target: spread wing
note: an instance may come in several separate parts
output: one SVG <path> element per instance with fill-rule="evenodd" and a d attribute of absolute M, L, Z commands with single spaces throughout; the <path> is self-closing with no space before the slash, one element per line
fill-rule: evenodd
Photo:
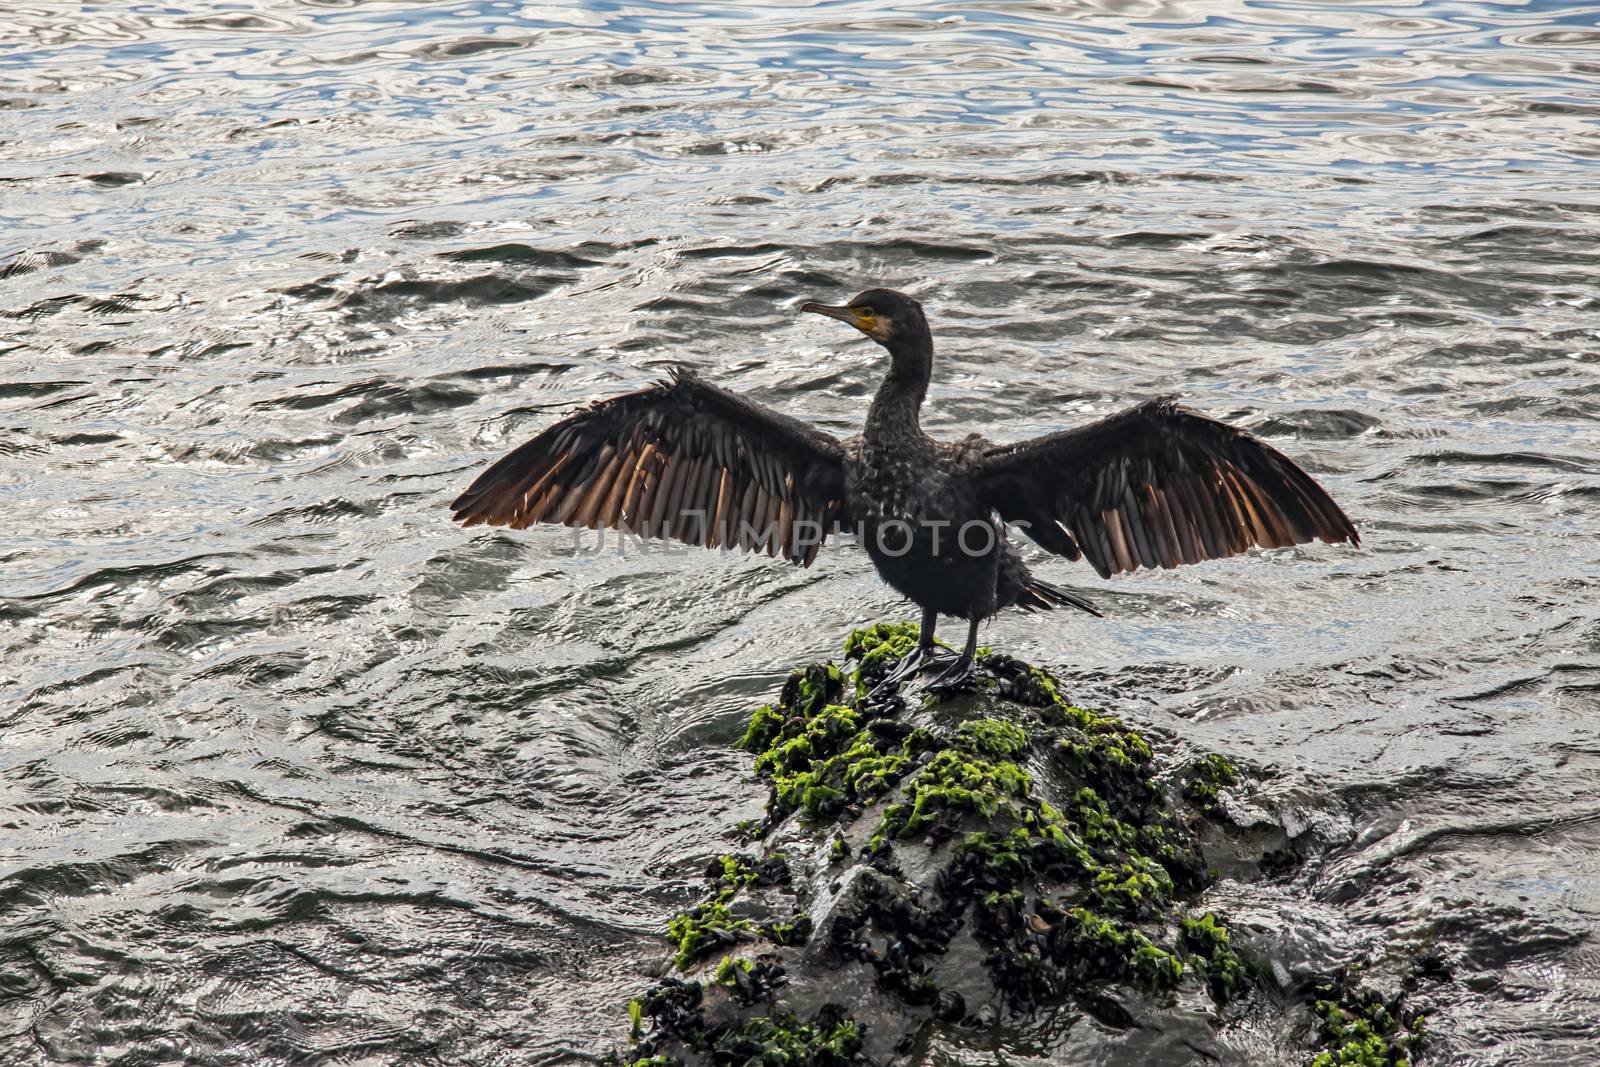
<path fill-rule="evenodd" d="M 1087 426 L 1005 446 L 990 446 L 971 471 L 987 502 L 1009 522 L 1017 523 L 1044 548 L 1075 560 L 1083 554 L 1103 577 L 1139 568 L 1168 567 L 1238 554 L 1251 546 L 1282 547 L 1313 540 L 1359 544 L 1357 531 L 1342 510 L 1308 474 L 1278 451 L 1246 432 L 1182 408 L 1169 398 L 1154 400 Z"/>
<path fill-rule="evenodd" d="M 844 494 L 844 452 L 836 439 L 679 369 L 667 382 L 598 402 L 553 425 L 491 466 L 451 505 L 455 519 L 467 526 L 483 523 L 521 528 L 539 522 L 594 529 L 610 528 L 712 548 L 738 546 L 809 566 L 828 531 L 835 527 Z"/>

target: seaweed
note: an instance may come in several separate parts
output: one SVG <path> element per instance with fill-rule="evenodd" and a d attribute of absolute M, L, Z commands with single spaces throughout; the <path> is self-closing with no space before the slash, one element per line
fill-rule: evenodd
<path fill-rule="evenodd" d="M 653 1033 L 637 1043 L 629 1057 L 610 1057 L 613 1063 L 636 1067 L 681 1067 L 688 1058 L 711 1067 L 848 1067 L 859 1062 L 863 1031 L 846 1010 L 836 1005 L 825 1005 L 806 1020 L 792 1011 L 778 1010 L 731 1020 L 709 1020 L 705 1011 L 703 985 L 669 979 L 645 996 L 640 1011 L 654 1023 Z M 759 965 L 741 966 L 739 962 L 726 961 L 718 968 L 719 982 L 734 985 L 759 970 Z"/>
<path fill-rule="evenodd" d="M 928 732 L 875 729 L 871 711 L 838 703 L 846 683 L 840 668 L 830 664 L 794 671 L 783 688 L 777 705 L 758 708 L 737 747 L 756 753 L 755 771 L 772 782 L 767 821 L 770 826 L 796 810 L 818 819 L 834 816 L 851 803 L 865 801 L 884 793 L 908 770 L 916 756 L 931 743 Z"/>
<path fill-rule="evenodd" d="M 1426 1043 L 1425 1016 L 1404 1006 L 1404 991 L 1387 998 L 1371 990 L 1355 988 L 1347 979 L 1341 978 L 1318 986 L 1313 1012 L 1318 1019 L 1317 1040 L 1324 1048 L 1308 1061 L 1308 1067 L 1409 1067 Z"/>
<path fill-rule="evenodd" d="M 1194 802 L 1208 813 L 1216 810 L 1221 790 L 1238 783 L 1239 777 L 1235 766 L 1223 756 L 1212 753 L 1190 763 L 1183 774 L 1186 780 L 1183 793 L 1186 799 Z"/>
<path fill-rule="evenodd" d="M 755 1064 L 765 1067 L 845 1067 L 853 1062 L 862 1045 L 860 1028 L 839 1008 L 826 1008 L 807 1023 L 788 1013 L 749 1018 L 715 1036 L 709 1043 L 708 1062 L 716 1067 Z"/>
<path fill-rule="evenodd" d="M 724 899 L 719 898 L 696 905 L 686 912 L 676 915 L 669 922 L 666 930 L 668 939 L 676 948 L 675 965 L 680 970 L 686 969 L 695 959 L 718 948 L 733 944 L 746 932 L 754 929 L 750 920 L 736 919 L 730 912 Z"/>
<path fill-rule="evenodd" d="M 1021 1009 L 1097 980 L 1125 981 L 1153 990 L 1172 988 L 1183 975 L 1183 950 L 1132 928 L 1139 920 L 1165 918 L 1177 886 L 1194 889 L 1204 882 L 1192 841 L 1186 840 L 1154 781 L 1151 748 L 1142 736 L 1109 716 L 1065 703 L 1049 674 L 1000 654 L 984 655 L 976 689 L 1021 706 L 1015 720 L 984 714 L 961 721 L 949 732 L 910 727 L 896 718 L 899 702 L 861 699 L 914 642 L 915 628 L 882 624 L 853 633 L 844 645 L 857 666 L 848 676 L 809 669 L 791 676 L 776 708 L 758 712 L 742 744 L 755 748 L 757 773 L 770 778 L 769 825 L 798 810 L 813 818 L 848 817 L 848 805 L 878 799 L 879 818 L 862 860 L 893 871 L 895 849 L 902 842 L 947 849 L 936 903 L 913 903 L 864 880 L 860 898 L 833 919 L 827 942 L 839 956 L 866 960 L 876 968 L 879 982 L 911 1005 L 937 1004 L 942 1015 L 960 1014 L 926 971 L 969 911 L 997 989 Z M 1052 929 L 1068 915 L 1041 899 L 1040 885 L 1051 879 L 1076 885 L 1073 917 L 1058 935 Z M 1065 811 L 1050 805 L 1025 763 L 1038 765 L 1073 790 Z M 844 863 L 850 848 L 836 828 L 830 842 L 829 863 Z M 891 947 L 877 952 L 870 930 L 881 931 Z M 858 696 L 852 704 L 833 704 L 847 688 Z"/>
<path fill-rule="evenodd" d="M 768 922 L 761 925 L 760 931 L 763 936 L 773 943 L 780 946 L 794 946 L 806 944 L 813 931 L 813 923 L 809 915 L 800 912 L 787 922 Z"/>
<path fill-rule="evenodd" d="M 750 920 L 735 917 L 729 907 L 741 890 L 752 886 L 786 884 L 791 878 L 785 854 L 776 852 L 759 862 L 737 855 L 720 855 L 707 868 L 706 875 L 716 892 L 712 897 L 673 917 L 667 925 L 667 936 L 676 949 L 675 966 L 683 971 L 695 960 L 715 950 L 736 943 L 757 928 Z"/>
<path fill-rule="evenodd" d="M 1229 932 L 1213 913 L 1207 912 L 1198 917 L 1185 917 L 1181 923 L 1183 944 L 1205 971 L 1210 991 L 1218 1003 L 1227 1003 L 1251 980 L 1249 973 L 1240 957 L 1231 949 Z"/>

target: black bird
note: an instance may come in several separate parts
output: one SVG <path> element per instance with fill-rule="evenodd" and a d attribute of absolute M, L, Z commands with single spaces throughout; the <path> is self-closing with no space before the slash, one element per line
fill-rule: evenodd
<path fill-rule="evenodd" d="M 972 435 L 957 443 L 939 443 L 922 432 L 919 417 L 932 372 L 933 340 L 920 303 L 893 290 L 872 288 L 840 307 L 807 302 L 799 308 L 846 322 L 889 350 L 890 367 L 868 411 L 862 435 L 842 441 L 679 369 L 657 385 L 597 402 L 555 424 L 490 466 L 451 506 L 458 522 L 525 527 L 536 522 L 615 529 L 712 548 L 740 546 L 809 567 L 826 535 L 843 529 L 856 533 L 884 581 L 922 608 L 920 640 L 894 677 L 917 670 L 931 651 L 939 614 L 968 620 L 965 648 L 937 682 L 957 681 L 971 669 L 979 621 L 1010 605 L 1038 611 L 1066 604 L 1099 615 L 1086 599 L 1032 576 L 999 522 L 1017 526 L 1042 548 L 1071 560 L 1085 558 L 1101 575 L 1222 558 L 1255 546 L 1282 547 L 1313 540 L 1359 544 L 1356 528 L 1327 493 L 1295 463 L 1247 432 L 1181 408 L 1170 398 L 1152 400 L 1086 426 L 1006 446 Z"/>

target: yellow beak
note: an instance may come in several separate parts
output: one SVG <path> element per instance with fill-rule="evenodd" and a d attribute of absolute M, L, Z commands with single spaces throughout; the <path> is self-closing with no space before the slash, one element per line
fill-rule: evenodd
<path fill-rule="evenodd" d="M 827 305 L 815 302 L 805 302 L 800 307 L 800 311 L 820 314 L 846 323 L 865 333 L 871 333 L 877 323 L 872 315 L 851 307 Z"/>

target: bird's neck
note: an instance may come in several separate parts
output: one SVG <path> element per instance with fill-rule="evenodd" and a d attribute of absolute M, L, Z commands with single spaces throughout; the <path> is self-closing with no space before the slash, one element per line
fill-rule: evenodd
<path fill-rule="evenodd" d="M 868 435 L 895 433 L 920 436 L 920 409 L 925 399 L 931 375 L 932 352 L 931 339 L 915 339 L 901 347 L 890 347 L 892 362 L 890 371 L 881 384 L 869 409 L 865 430 Z"/>

